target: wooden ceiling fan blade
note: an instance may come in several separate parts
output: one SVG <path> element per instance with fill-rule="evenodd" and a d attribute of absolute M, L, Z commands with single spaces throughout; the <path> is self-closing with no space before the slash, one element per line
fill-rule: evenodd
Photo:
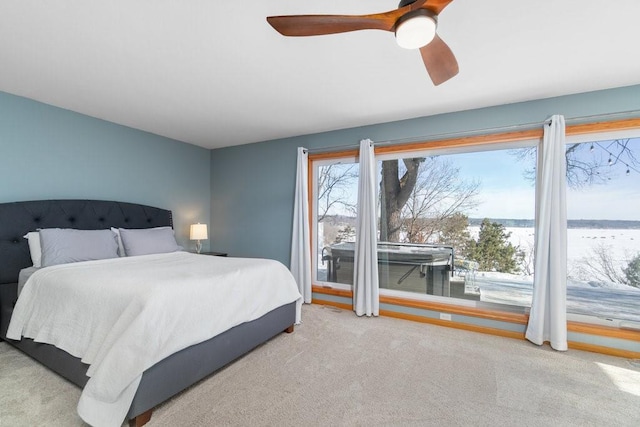
<path fill-rule="evenodd" d="M 358 16 L 350 15 L 307 15 L 275 16 L 267 17 L 268 23 L 277 31 L 281 34 L 287 36 L 308 36 L 334 34 L 367 29 L 374 29 L 392 31 L 395 24 L 394 16 L 386 13 L 379 14 Z"/>
<path fill-rule="evenodd" d="M 441 13 L 453 0 L 427 0 L 425 5 L 424 3 L 424 8 L 425 8 L 431 11 L 437 15 Z"/>
<path fill-rule="evenodd" d="M 446 43 L 436 34 L 433 40 L 428 44 L 420 49 L 421 55 L 426 68 L 433 82 L 436 86 L 448 80 L 458 74 L 459 70 L 457 61 L 453 53 Z"/>
<path fill-rule="evenodd" d="M 397 20 L 407 12 L 421 8 L 428 0 L 416 0 L 415 2 L 391 11 L 366 15 L 305 15 L 273 16 L 267 17 L 268 23 L 277 31 L 281 34 L 287 36 L 307 36 L 333 34 L 362 30 L 373 29 L 388 31 L 394 31 Z M 451 0 L 434 0 L 438 2 L 453 1 Z"/>

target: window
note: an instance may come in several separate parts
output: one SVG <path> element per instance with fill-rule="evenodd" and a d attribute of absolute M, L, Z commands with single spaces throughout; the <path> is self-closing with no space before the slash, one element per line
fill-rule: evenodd
<path fill-rule="evenodd" d="M 451 300 L 528 307 L 531 301 L 533 244 L 522 238 L 533 239 L 533 226 L 535 191 L 531 170 L 535 162 L 536 140 L 469 148 L 424 150 L 406 155 L 391 154 L 379 156 L 378 251 L 381 292 L 395 295 L 436 300 Z M 315 278 L 319 283 L 332 284 L 340 288 L 349 288 L 353 283 L 358 167 L 355 157 L 313 161 L 314 191 Z"/>
<path fill-rule="evenodd" d="M 380 295 L 423 301 L 522 313 L 531 305 L 534 269 L 535 170 L 538 144 L 542 130 L 375 148 L 378 167 L 378 248 Z M 568 294 L 567 298 L 569 319 L 618 326 L 623 322 L 640 322 L 640 154 L 640 120 L 621 122 L 621 130 L 609 130 L 604 134 L 594 134 L 595 125 L 579 125 L 567 128 Z M 357 151 L 334 157 L 324 156 L 312 160 L 313 181 L 314 275 L 317 284 L 342 289 L 351 289 L 353 273 L 358 170 Z M 608 125 L 602 129 L 615 129 L 616 124 Z"/>
<path fill-rule="evenodd" d="M 536 150 L 535 141 L 526 143 L 487 146 L 453 150 L 431 150 L 407 154 L 381 156 L 378 165 L 380 176 L 379 242 L 378 247 L 380 287 L 392 295 L 414 294 L 437 300 L 444 298 L 514 306 L 531 306 L 533 245 L 527 241 L 533 238 L 533 228 L 535 189 L 530 169 L 534 163 Z"/>
<path fill-rule="evenodd" d="M 569 314 L 578 319 L 584 316 L 590 316 L 606 322 L 640 321 L 640 171 L 638 159 L 640 155 L 640 132 L 629 134 L 636 137 L 622 137 L 615 139 L 567 140 L 567 181 L 568 255 L 567 310 Z"/>
<path fill-rule="evenodd" d="M 344 252 L 348 252 L 353 255 L 355 240 L 355 230 L 358 176 L 359 167 L 355 158 L 350 157 L 314 162 L 313 172 L 314 176 L 313 198 L 315 202 L 313 207 L 315 244 L 314 256 L 315 264 L 315 277 L 318 282 L 330 282 L 351 285 L 353 281 L 353 274 L 348 271 L 348 261 Z"/>

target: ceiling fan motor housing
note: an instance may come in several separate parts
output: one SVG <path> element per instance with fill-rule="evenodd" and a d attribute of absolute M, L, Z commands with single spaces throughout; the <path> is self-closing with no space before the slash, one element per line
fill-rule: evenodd
<path fill-rule="evenodd" d="M 417 9 L 406 13 L 399 18 L 395 24 L 395 31 L 397 42 L 401 47 L 409 49 L 416 49 L 426 45 L 432 41 L 435 35 L 437 26 L 437 15 L 426 9 Z"/>
<path fill-rule="evenodd" d="M 417 0 L 401 0 L 399 4 L 398 8 L 401 8 L 410 4 L 414 3 Z"/>

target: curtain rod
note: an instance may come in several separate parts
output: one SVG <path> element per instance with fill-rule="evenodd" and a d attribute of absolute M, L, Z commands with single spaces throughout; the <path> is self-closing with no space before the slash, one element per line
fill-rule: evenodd
<path fill-rule="evenodd" d="M 451 132 L 419 137 L 414 137 L 376 142 L 372 142 L 376 146 L 383 146 L 414 142 L 456 138 L 459 137 L 497 133 L 502 133 L 510 131 L 530 130 L 551 123 L 551 118 L 541 121 L 521 124 L 477 129 L 475 130 Z M 635 116 L 640 116 L 640 110 L 631 110 L 621 112 L 583 116 L 579 116 L 565 119 L 565 124 L 575 124 L 587 121 L 598 121 L 602 120 Z M 307 153 L 329 153 L 335 151 L 351 150 L 360 148 L 358 143 L 338 146 L 314 149 L 305 149 Z"/>

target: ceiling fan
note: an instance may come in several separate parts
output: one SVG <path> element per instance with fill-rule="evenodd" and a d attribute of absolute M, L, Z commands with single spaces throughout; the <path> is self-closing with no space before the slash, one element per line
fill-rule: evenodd
<path fill-rule="evenodd" d="M 421 55 L 426 68 L 434 84 L 438 85 L 455 76 L 459 71 L 456 59 L 449 47 L 436 33 L 438 16 L 441 12 L 452 0 L 401 0 L 398 8 L 387 12 L 367 15 L 307 15 L 273 16 L 267 17 L 268 23 L 281 34 L 287 36 L 308 36 L 333 34 L 360 30 L 373 29 L 395 32 L 397 42 L 402 47 L 410 49 L 420 49 Z"/>

